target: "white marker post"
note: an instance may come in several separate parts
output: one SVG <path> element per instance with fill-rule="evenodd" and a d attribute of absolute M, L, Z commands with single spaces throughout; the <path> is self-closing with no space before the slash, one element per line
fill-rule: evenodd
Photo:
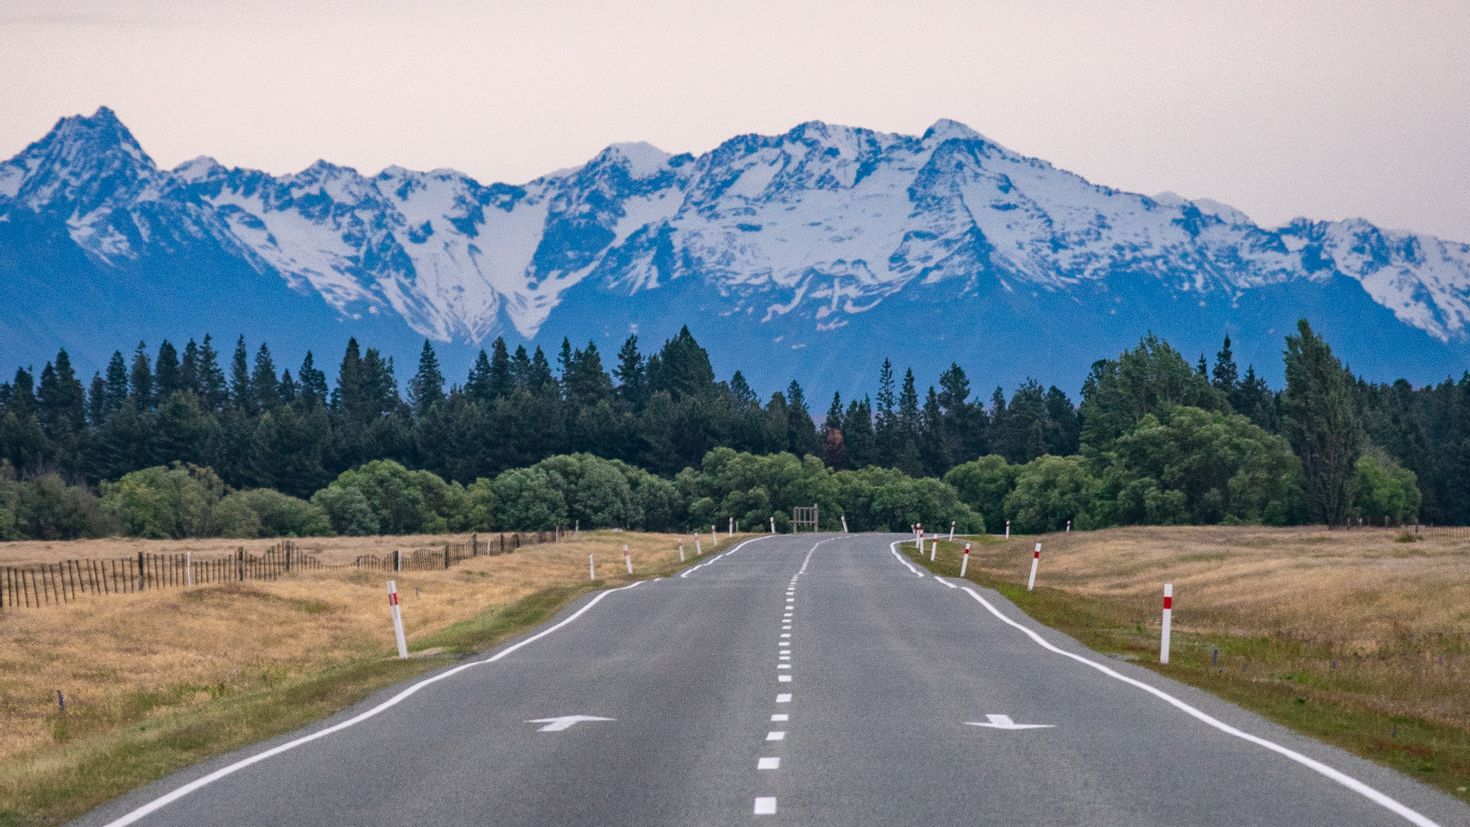
<path fill-rule="evenodd" d="M 727 537 L 733 537 L 734 531 L 734 520 L 733 516 L 728 518 L 728 522 Z"/>
<path fill-rule="evenodd" d="M 629 548 L 627 544 L 623 544 L 623 551 L 627 572 L 629 575 L 633 574 L 633 568 Z"/>
<path fill-rule="evenodd" d="M 718 545 L 718 539 L 716 530 L 716 526 L 712 523 L 711 530 L 712 544 Z"/>
<path fill-rule="evenodd" d="M 924 535 L 922 524 L 917 524 L 916 527 L 916 546 L 915 544 L 916 551 L 922 554 L 923 535 Z"/>
<path fill-rule="evenodd" d="M 959 576 L 963 579 L 965 576 L 968 562 L 971 550 L 971 545 L 966 543 L 963 550 L 962 563 Z"/>
<path fill-rule="evenodd" d="M 594 556 L 590 552 L 588 556 L 589 572 L 589 580 L 596 580 Z"/>
<path fill-rule="evenodd" d="M 678 547 L 680 563 L 685 562 L 685 553 L 684 544 L 681 542 Z"/>
<path fill-rule="evenodd" d="M 770 534 L 776 534 L 776 528 L 775 523 L 774 516 L 770 516 Z"/>
<path fill-rule="evenodd" d="M 934 562 L 936 558 L 937 550 L 937 540 L 933 540 L 935 541 L 931 541 L 930 550 L 930 562 Z"/>
<path fill-rule="evenodd" d="M 406 659 L 408 655 L 403 624 L 399 604 L 399 599 L 395 580 L 389 580 L 387 584 L 388 600 L 390 605 L 398 655 L 399 659 Z"/>
<path fill-rule="evenodd" d="M 1011 535 L 1011 522 L 1008 518 L 1005 523 L 1005 531 L 1004 538 L 1009 539 Z"/>
<path fill-rule="evenodd" d="M 1160 652 L 1160 664 L 1165 665 L 1169 664 L 1172 606 L 1172 599 L 1173 595 L 1172 584 L 1166 583 L 1163 588 L 1163 601 Z"/>
<path fill-rule="evenodd" d="M 1032 562 L 1028 584 L 1028 591 L 1033 591 L 1038 568 L 1041 548 L 1041 542 L 1036 542 L 1034 548 Z"/>
<path fill-rule="evenodd" d="M 702 556 L 702 549 L 701 540 L 697 534 L 695 537 L 695 548 L 696 556 Z"/>
<path fill-rule="evenodd" d="M 841 522 L 843 533 L 845 534 L 849 533 L 847 524 L 844 513 L 841 517 Z"/>
<path fill-rule="evenodd" d="M 951 542 L 953 541 L 955 532 L 956 525 L 956 521 L 952 520 L 949 532 L 948 540 Z"/>
<path fill-rule="evenodd" d="M 192 552 L 186 552 L 186 586 L 193 586 L 194 584 L 192 561 Z"/>
<path fill-rule="evenodd" d="M 1069 533 L 1072 529 L 1072 519 L 1067 520 L 1065 532 Z"/>

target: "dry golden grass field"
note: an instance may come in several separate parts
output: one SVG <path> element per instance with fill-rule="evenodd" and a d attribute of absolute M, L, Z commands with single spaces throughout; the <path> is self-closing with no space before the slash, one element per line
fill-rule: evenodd
<path fill-rule="evenodd" d="M 0 612 L 0 823 L 54 823 L 181 765 L 319 718 L 385 684 L 447 662 L 454 654 L 482 649 L 544 617 L 590 586 L 629 582 L 622 560 L 622 543 L 630 544 L 636 578 L 665 573 L 678 566 L 677 544 L 685 540 L 692 561 L 692 538 L 672 535 L 590 532 L 560 542 L 528 546 L 512 554 L 475 557 L 445 570 L 389 573 L 346 570 L 304 572 L 282 578 L 109 596 L 86 595 L 64 606 Z M 110 541 L 0 544 L 0 564 L 96 556 L 232 550 L 243 541 Z M 468 537 L 310 538 L 297 546 L 346 563 L 358 554 L 441 547 Z M 408 664 L 392 658 L 393 641 L 384 585 L 396 576 L 411 651 Z M 587 554 L 595 554 L 600 583 L 589 584 Z M 65 694 L 66 713 L 59 712 L 55 692 Z M 270 541 L 244 542 L 248 549 Z"/>
<path fill-rule="evenodd" d="M 1416 542 L 1401 530 L 1331 531 L 1309 528 L 1220 527 L 1125 528 L 1003 540 L 988 536 L 973 550 L 969 578 L 998 588 L 1030 614 L 1102 651 L 1157 667 L 1162 584 L 1174 584 L 1172 663 L 1158 671 L 1214 692 L 1304 731 L 1395 767 L 1470 801 L 1470 537 L 1428 528 Z M 957 574 L 961 543 L 942 543 L 936 572 Z M 1044 543 L 1036 593 L 1024 591 L 1034 540 Z"/>
<path fill-rule="evenodd" d="M 131 538 L 110 538 L 105 539 L 64 541 L 23 541 L 0 543 L 0 566 L 36 563 L 54 564 L 69 559 L 103 559 L 136 557 L 139 552 L 151 555 L 192 553 L 202 557 L 231 555 L 240 547 L 258 554 L 279 541 L 272 539 L 207 538 L 180 540 L 155 540 Z M 470 534 L 448 535 L 411 535 L 355 537 L 308 537 L 294 540 L 295 548 L 304 553 L 316 554 L 324 564 L 350 563 L 359 555 L 389 555 L 396 549 L 407 555 L 419 550 L 441 550 L 445 543 L 469 543 Z M 486 543 L 498 543 L 499 533 L 481 533 L 480 540 Z"/>

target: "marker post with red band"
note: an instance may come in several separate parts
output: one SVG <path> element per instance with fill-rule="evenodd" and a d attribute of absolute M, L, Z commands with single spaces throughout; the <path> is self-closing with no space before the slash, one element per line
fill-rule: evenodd
<path fill-rule="evenodd" d="M 948 540 L 951 542 L 953 541 L 955 532 L 956 525 L 956 521 L 952 520 L 949 532 Z"/>
<path fill-rule="evenodd" d="M 390 606 L 398 655 L 400 659 L 406 659 L 408 655 L 404 630 L 399 603 L 399 599 L 395 580 L 389 580 L 387 584 L 388 601 Z"/>
<path fill-rule="evenodd" d="M 964 578 L 966 573 L 968 561 L 970 556 L 971 548 L 971 544 L 966 543 L 964 547 L 960 572 L 960 578 Z"/>
<path fill-rule="evenodd" d="M 924 532 L 921 524 L 916 524 L 916 550 L 922 555 L 923 545 L 922 547 Z"/>
<path fill-rule="evenodd" d="M 1004 538 L 1009 539 L 1011 535 L 1011 522 L 1008 518 L 1005 523 L 1005 529 Z"/>
<path fill-rule="evenodd" d="M 1163 589 L 1163 601 L 1160 652 L 1160 663 L 1165 665 L 1169 664 L 1172 607 L 1173 593 L 1172 584 L 1165 583 Z"/>
<path fill-rule="evenodd" d="M 1039 542 L 1034 544 L 1032 563 L 1028 583 L 1028 591 L 1033 591 L 1038 568 L 1041 549 L 1041 543 Z"/>

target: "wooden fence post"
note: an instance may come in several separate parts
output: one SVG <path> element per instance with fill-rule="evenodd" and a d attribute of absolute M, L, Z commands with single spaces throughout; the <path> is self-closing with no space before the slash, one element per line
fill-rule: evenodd
<path fill-rule="evenodd" d="M 444 551 L 443 555 L 444 561 L 444 567 L 446 571 L 450 566 L 450 545 L 446 543 L 444 547 Z"/>
<path fill-rule="evenodd" d="M 243 582 L 245 578 L 245 571 L 244 550 L 243 546 L 237 547 L 237 570 L 238 580 Z"/>

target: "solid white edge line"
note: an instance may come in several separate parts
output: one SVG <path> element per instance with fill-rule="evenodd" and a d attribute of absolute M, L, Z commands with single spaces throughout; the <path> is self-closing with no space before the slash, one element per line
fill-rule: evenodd
<path fill-rule="evenodd" d="M 711 564 L 739 550 L 749 544 L 764 539 L 768 539 L 769 535 L 749 539 L 739 544 L 735 547 L 691 568 L 690 568 L 678 574 L 681 579 L 685 578 L 702 568 Z"/>
<path fill-rule="evenodd" d="M 1164 691 L 1122 674 L 1104 665 L 1057 647 L 1032 630 L 1004 615 L 997 608 L 971 588 L 965 586 L 963 590 L 1001 621 L 1021 631 L 1043 648 L 1072 659 L 1111 677 L 1149 693 L 1219 731 L 1279 754 L 1306 767 L 1387 809 L 1419 827 L 1440 827 L 1434 821 L 1372 787 L 1321 762 L 1264 738 L 1250 734 L 1223 722 Z"/>
<path fill-rule="evenodd" d="M 919 577 L 925 576 L 922 572 L 902 557 L 898 552 L 896 547 L 901 543 L 906 541 L 900 540 L 890 544 L 889 548 L 897 560 L 908 568 L 912 573 Z"/>
<path fill-rule="evenodd" d="M 106 827 L 121 827 L 132 824 L 164 807 L 205 786 L 240 770 L 305 744 L 346 729 L 375 716 L 400 703 L 427 686 L 443 680 L 476 666 L 492 663 L 568 625 L 588 611 L 609 594 L 634 588 L 647 581 L 638 581 L 623 587 L 603 591 L 571 615 L 558 623 L 526 639 L 505 648 L 490 657 L 461 665 L 415 683 L 379 704 L 347 720 L 256 754 L 214 771 L 147 803 L 108 823 Z"/>

